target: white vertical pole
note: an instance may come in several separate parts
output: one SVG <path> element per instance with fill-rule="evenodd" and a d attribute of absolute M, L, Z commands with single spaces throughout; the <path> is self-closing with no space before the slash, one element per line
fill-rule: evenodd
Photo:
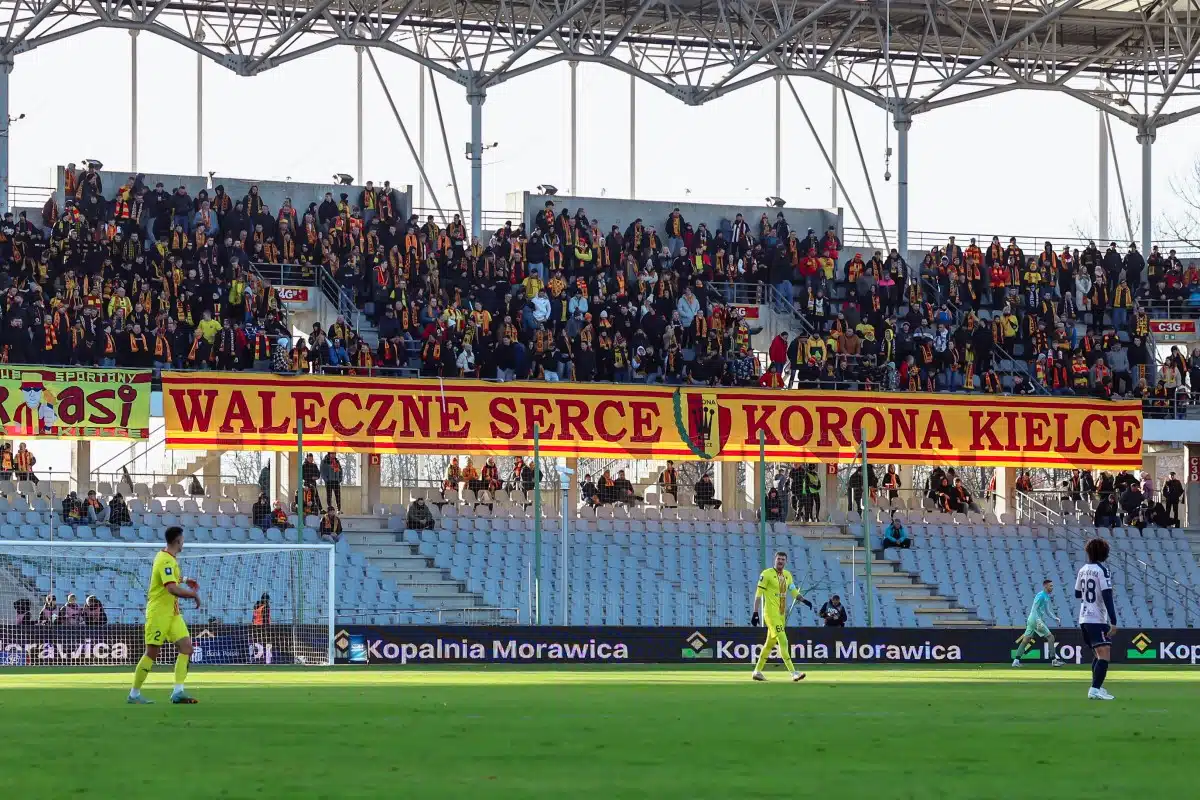
<path fill-rule="evenodd" d="M 361 184 L 365 184 L 364 167 L 364 157 L 363 108 L 363 47 L 355 46 L 356 54 L 357 128 L 357 149 L 356 180 Z"/>
<path fill-rule="evenodd" d="M 136 172 L 138 167 L 138 71 L 137 30 L 130 30 L 131 40 L 131 153 L 131 170 Z"/>
<path fill-rule="evenodd" d="M 1098 179 L 1099 246 L 1103 248 L 1106 242 L 1110 241 L 1109 220 L 1109 143 L 1106 123 L 1105 112 L 1098 110 L 1098 134 L 1099 168 Z"/>
<path fill-rule="evenodd" d="M 467 97 L 470 106 L 471 120 L 471 173 L 472 179 L 471 216 L 472 235 L 481 236 L 482 216 L 482 154 L 483 150 L 482 135 L 482 107 L 486 97 L 484 91 L 470 86 Z"/>
<path fill-rule="evenodd" d="M 570 190 L 573 195 L 579 195 L 577 179 L 577 74 L 578 62 L 571 60 L 570 65 Z"/>
<path fill-rule="evenodd" d="M 1141 242 L 1143 258 L 1148 257 L 1151 249 L 1152 237 L 1152 147 L 1156 137 L 1154 128 L 1147 127 L 1140 131 L 1137 139 L 1142 147 L 1142 221 Z"/>
<path fill-rule="evenodd" d="M 774 192 L 776 197 L 782 196 L 781 181 L 781 93 L 782 76 L 778 75 L 775 78 L 775 187 Z"/>
<path fill-rule="evenodd" d="M 897 113 L 894 120 L 894 124 L 897 130 L 897 228 L 898 250 L 902 258 L 907 258 L 908 241 L 908 133 L 911 126 L 911 117 L 906 114 Z"/>
<path fill-rule="evenodd" d="M 10 58 L 0 60 L 0 125 L 2 129 L 0 133 L 0 215 L 10 209 L 9 200 L 10 171 L 9 166 L 9 150 L 11 123 L 9 109 L 9 76 L 12 70 L 14 61 Z"/>
<path fill-rule="evenodd" d="M 630 98 L 629 121 L 630 149 L 630 172 L 629 176 L 630 188 L 630 199 L 636 199 L 636 80 L 636 76 L 630 75 Z"/>
<path fill-rule="evenodd" d="M 334 665 L 335 653 L 334 645 L 336 614 L 336 562 L 334 545 L 327 545 L 328 571 L 327 605 L 328 647 L 328 660 L 330 665 Z"/>
<path fill-rule="evenodd" d="M 196 71 L 196 174 L 203 177 L 203 76 L 204 56 L 198 53 Z"/>
<path fill-rule="evenodd" d="M 831 118 L 831 141 L 830 154 L 832 166 L 831 187 L 831 208 L 836 209 L 838 205 L 838 181 L 837 177 L 838 161 L 838 87 L 831 86 L 832 109 Z"/>
<path fill-rule="evenodd" d="M 422 65 L 419 69 L 418 104 L 418 156 L 423 165 L 425 157 L 425 101 L 426 67 Z M 426 187 L 422 181 L 418 186 L 419 191 L 418 206 L 425 207 L 425 195 Z"/>
<path fill-rule="evenodd" d="M 566 588 L 571 585 L 569 578 L 569 561 L 568 557 L 569 541 L 569 517 L 567 509 L 569 502 L 569 484 L 566 476 L 560 476 L 562 488 L 562 506 L 561 510 L 562 524 L 562 562 L 560 578 L 560 583 L 562 598 L 562 625 L 569 625 L 569 593 Z M 541 488 L 540 483 L 534 490 L 540 492 Z"/>

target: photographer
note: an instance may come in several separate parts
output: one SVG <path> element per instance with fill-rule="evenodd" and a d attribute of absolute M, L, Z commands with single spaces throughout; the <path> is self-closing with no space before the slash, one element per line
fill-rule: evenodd
<path fill-rule="evenodd" d="M 824 621 L 825 627 L 845 627 L 847 619 L 847 615 L 845 607 L 841 604 L 839 595 L 835 594 L 825 603 L 821 607 L 818 614 Z"/>

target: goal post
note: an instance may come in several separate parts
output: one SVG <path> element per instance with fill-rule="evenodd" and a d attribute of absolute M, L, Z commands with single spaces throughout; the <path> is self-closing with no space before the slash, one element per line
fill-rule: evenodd
<path fill-rule="evenodd" d="M 162 543 L 146 542 L 0 540 L 0 666 L 83 666 L 133 664 L 142 655 L 145 601 L 154 557 Z M 199 581 L 202 606 L 198 611 L 191 600 L 178 600 L 194 645 L 193 661 L 198 664 L 260 665 L 271 664 L 332 665 L 336 590 L 336 555 L 332 544 L 188 543 L 178 558 L 183 576 Z M 169 645 L 160 652 L 159 663 L 172 663 L 176 652 Z"/>

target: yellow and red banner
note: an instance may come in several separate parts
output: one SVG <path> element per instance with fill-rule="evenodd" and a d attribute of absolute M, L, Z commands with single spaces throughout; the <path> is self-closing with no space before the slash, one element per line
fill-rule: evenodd
<path fill-rule="evenodd" d="M 186 449 L 293 450 L 297 447 L 297 420 L 302 420 L 304 448 L 372 453 L 526 455 L 532 451 L 534 426 L 538 427 L 540 451 L 549 456 L 745 460 L 758 457 L 760 432 L 769 461 L 851 462 L 859 458 L 860 432 L 864 432 L 872 461 L 888 463 L 1123 469 L 1141 468 L 1142 416 L 1140 403 L 1067 398 L 905 393 L 863 393 L 590 384 L 510 383 L 320 376 L 275 376 L 226 373 L 163 373 L 167 446 Z"/>
<path fill-rule="evenodd" d="M 104 440 L 111 439 L 144 440 L 149 438 L 150 399 L 152 374 L 150 370 L 6 365 L 0 367 L 0 430 L 5 436 Z"/>

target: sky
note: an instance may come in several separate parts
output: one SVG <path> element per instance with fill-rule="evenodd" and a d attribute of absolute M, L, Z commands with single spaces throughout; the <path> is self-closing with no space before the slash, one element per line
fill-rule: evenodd
<path fill-rule="evenodd" d="M 1098 112 L 1077 101 L 1051 92 L 1013 92 L 916 116 L 910 136 L 910 230 L 987 235 L 1072 236 L 1098 229 Z M 340 46 L 246 79 L 205 60 L 203 168 L 228 176 L 320 182 L 339 172 L 356 173 L 356 73 L 354 49 Z M 483 109 L 484 141 L 499 143 L 484 158 L 484 210 L 505 210 L 507 195 L 551 182 L 564 194 L 629 196 L 629 76 L 587 63 L 578 67 L 578 187 L 570 187 L 569 67 L 563 63 L 519 77 L 491 89 Z M 51 186 L 54 165 L 95 157 L 115 171 L 131 167 L 130 36 L 124 31 L 99 30 L 18 55 L 10 79 L 10 114 L 27 116 L 11 126 L 10 172 L 12 185 Z M 764 81 L 699 107 L 689 107 L 644 82 L 637 84 L 637 197 L 757 205 L 774 192 L 774 81 Z M 196 165 L 196 54 L 159 37 L 143 34 L 139 38 L 139 171 L 194 174 Z M 418 185 L 420 176 L 368 61 L 364 61 L 364 175 L 355 178 Z M 830 207 L 831 173 L 785 85 L 781 195 L 790 207 Z M 1151 185 L 1156 217 L 1183 213 L 1174 185 L 1185 182 L 1195 163 L 1200 117 L 1159 130 Z M 895 227 L 896 179 L 885 183 L 885 148 L 896 139 L 883 110 L 851 97 L 850 104 L 886 228 Z M 469 134 L 469 111 L 462 87 L 438 77 L 448 143 L 465 205 L 469 205 L 469 164 L 463 153 Z M 418 66 L 402 57 L 380 51 L 375 55 L 414 143 L 418 135 Z M 839 172 L 866 226 L 877 224 L 845 108 L 839 97 Z M 434 192 L 445 208 L 456 205 L 432 95 L 426 88 L 425 164 Z M 1114 143 L 1129 205 L 1140 209 L 1141 159 L 1133 128 L 1113 120 Z M 830 143 L 832 89 L 821 82 L 793 79 L 818 133 Z M 1115 174 L 1109 178 L 1113 238 L 1126 239 Z M 80 76 L 93 68 L 104 71 L 103 90 L 94 93 Z M 63 101 L 71 86 L 79 88 L 78 100 Z M 856 226 L 848 206 L 844 224 Z"/>

